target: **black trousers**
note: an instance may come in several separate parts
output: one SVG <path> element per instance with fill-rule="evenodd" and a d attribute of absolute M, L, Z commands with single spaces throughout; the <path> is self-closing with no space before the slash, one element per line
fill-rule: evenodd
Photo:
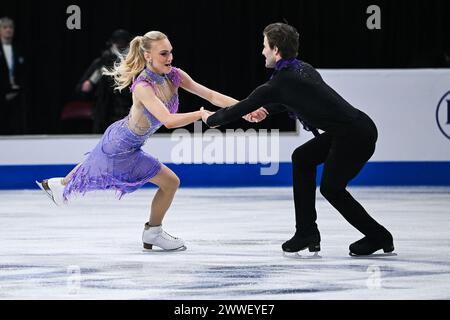
<path fill-rule="evenodd" d="M 318 165 L 324 163 L 323 172 L 320 184 L 320 192 L 330 203 L 348 222 L 365 235 L 371 236 L 379 234 L 383 229 L 350 194 L 346 189 L 348 182 L 357 175 L 375 151 L 375 146 L 378 134 L 375 124 L 367 115 L 361 112 L 360 116 L 355 120 L 340 134 L 333 135 L 325 132 L 297 148 L 292 154 L 293 176 L 293 188 L 295 207 L 296 229 L 300 234 L 306 236 L 317 231 L 316 219 L 317 215 L 315 207 L 316 189 L 316 171 Z"/>

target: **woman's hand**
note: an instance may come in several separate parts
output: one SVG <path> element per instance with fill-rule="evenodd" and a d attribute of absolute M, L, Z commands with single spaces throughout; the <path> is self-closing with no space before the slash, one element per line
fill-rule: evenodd
<path fill-rule="evenodd" d="M 203 108 L 202 106 L 200 109 L 202 116 L 202 120 L 206 125 L 207 123 L 207 119 L 213 114 L 215 113 L 213 112 L 212 112 Z"/>

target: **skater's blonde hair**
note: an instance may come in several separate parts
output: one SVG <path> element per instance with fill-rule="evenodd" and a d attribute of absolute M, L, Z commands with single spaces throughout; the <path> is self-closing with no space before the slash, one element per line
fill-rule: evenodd
<path fill-rule="evenodd" d="M 146 61 L 144 55 L 145 52 L 149 52 L 151 49 L 151 44 L 155 41 L 166 39 L 168 38 L 164 33 L 157 31 L 151 31 L 142 36 L 136 36 L 130 43 L 130 47 L 126 57 L 119 55 L 121 61 L 114 65 L 113 69 L 109 70 L 105 68 L 103 70 L 103 75 L 112 76 L 115 84 L 113 89 L 121 91 L 129 86 L 146 66 Z"/>

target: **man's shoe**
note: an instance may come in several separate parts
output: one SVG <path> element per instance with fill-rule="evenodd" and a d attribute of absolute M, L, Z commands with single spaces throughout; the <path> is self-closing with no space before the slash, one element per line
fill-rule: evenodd
<path fill-rule="evenodd" d="M 302 235 L 298 232 L 289 240 L 282 244 L 282 251 L 291 253 L 294 252 L 298 252 L 307 248 L 308 248 L 309 252 L 320 252 L 320 240 L 321 242 L 320 233 L 317 231 L 307 236 Z"/>
<path fill-rule="evenodd" d="M 353 243 L 349 246 L 350 254 L 351 256 L 370 255 L 381 249 L 386 253 L 390 253 L 394 251 L 393 237 L 392 237 L 391 233 L 386 230 L 383 234 L 375 237 L 370 237 L 366 236 L 363 238 Z"/>

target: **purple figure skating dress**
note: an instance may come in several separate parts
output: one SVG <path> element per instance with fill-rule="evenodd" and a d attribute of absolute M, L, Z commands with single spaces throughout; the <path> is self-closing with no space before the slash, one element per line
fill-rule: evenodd
<path fill-rule="evenodd" d="M 115 122 L 108 127 L 97 145 L 77 169 L 65 187 L 63 196 L 66 201 L 72 193 L 83 194 L 88 191 L 112 189 L 116 191 L 120 198 L 126 193 L 133 192 L 146 183 L 160 171 L 161 165 L 158 159 L 142 151 L 141 147 L 150 136 L 162 126 L 161 122 L 152 115 L 145 107 L 134 102 L 127 117 Z M 179 70 L 173 67 L 170 73 L 162 76 L 146 68 L 141 73 L 135 80 L 130 88 L 132 92 L 138 83 L 143 83 L 155 92 L 156 96 L 160 99 L 171 113 L 176 113 L 178 109 L 178 88 L 181 82 Z"/>

